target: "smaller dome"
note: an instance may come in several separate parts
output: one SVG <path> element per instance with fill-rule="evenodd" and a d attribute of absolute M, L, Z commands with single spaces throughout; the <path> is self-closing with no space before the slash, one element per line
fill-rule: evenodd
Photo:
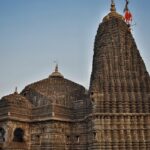
<path fill-rule="evenodd" d="M 5 104 L 5 105 L 17 107 L 22 108 L 31 108 L 32 106 L 32 105 L 29 100 L 24 97 L 21 95 L 16 92 L 18 91 L 13 92 L 15 93 L 2 97 L 1 102 Z"/>
<path fill-rule="evenodd" d="M 68 102 L 69 103 L 70 103 L 76 100 L 84 100 L 85 94 L 86 89 L 82 86 L 72 81 L 65 78 L 64 78 L 62 74 L 58 72 L 58 65 L 56 65 L 55 71 L 47 78 L 36 82 L 29 85 L 25 87 L 25 89 L 20 93 L 24 96 L 31 101 L 31 103 L 35 105 L 35 106 L 39 106 L 51 104 L 53 102 L 55 102 L 63 104 L 63 105 Z"/>
<path fill-rule="evenodd" d="M 58 65 L 56 65 L 55 70 L 49 77 L 57 77 L 64 78 L 64 77 L 58 70 Z"/>

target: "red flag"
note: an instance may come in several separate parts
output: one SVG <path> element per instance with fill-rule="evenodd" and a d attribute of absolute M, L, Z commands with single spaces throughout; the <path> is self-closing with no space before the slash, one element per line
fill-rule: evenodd
<path fill-rule="evenodd" d="M 130 24 L 132 20 L 132 15 L 128 8 L 129 0 L 126 0 L 126 4 L 124 10 L 124 14 L 125 12 L 124 17 L 124 18 L 127 24 Z"/>
<path fill-rule="evenodd" d="M 124 17 L 126 22 L 129 23 L 132 21 L 132 15 L 130 11 L 128 9 L 126 12 L 125 10 L 125 14 Z"/>

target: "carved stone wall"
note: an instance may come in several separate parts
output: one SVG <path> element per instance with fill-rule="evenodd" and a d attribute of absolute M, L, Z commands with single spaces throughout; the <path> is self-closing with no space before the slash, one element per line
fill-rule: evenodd
<path fill-rule="evenodd" d="M 149 126 L 150 124 L 149 120 L 150 118 L 150 78 L 136 45 L 128 26 L 121 17 L 121 16 L 114 11 L 109 14 L 105 17 L 103 21 L 100 25 L 96 36 L 94 48 L 93 67 L 91 78 L 90 88 L 89 92 L 90 96 L 91 104 L 89 108 L 91 107 L 91 118 L 88 124 L 88 150 L 99 149 L 104 150 L 108 149 L 123 150 L 132 150 L 136 149 L 143 150 L 150 149 L 150 136 L 149 138 L 150 130 Z"/>
<path fill-rule="evenodd" d="M 49 149 L 66 150 L 71 150 L 69 149 L 75 150 L 82 149 L 86 149 L 86 132 L 85 123 L 73 123 L 58 121 L 47 121 L 45 122 L 37 122 L 31 125 L 31 144 L 32 142 L 31 148 L 32 150 L 43 149 Z"/>
<path fill-rule="evenodd" d="M 2 146 L 1 144 L 3 150 L 18 150 L 16 149 L 23 150 L 29 150 L 30 146 L 30 135 L 29 124 L 27 123 L 23 123 L 16 121 L 8 121 L 4 122 L 0 122 L 0 125 L 3 129 L 4 127 L 5 133 L 5 140 L 2 144 L 1 142 Z M 23 141 L 21 142 L 16 141 L 14 138 L 14 133 L 16 129 L 22 129 L 24 132 L 23 137 Z"/>
<path fill-rule="evenodd" d="M 150 117 L 149 115 L 126 114 L 122 115 L 116 115 L 110 114 L 112 115 L 108 115 L 94 116 L 88 124 L 88 133 L 89 131 L 88 137 L 89 141 L 88 144 L 88 148 L 89 150 L 93 149 L 98 150 L 96 149 L 105 150 L 109 149 L 122 150 L 126 150 L 130 149 L 131 150 L 135 149 L 146 150 L 150 148 L 150 142 L 149 144 L 150 134 L 150 129 L 149 125 Z"/>
<path fill-rule="evenodd" d="M 55 70 L 48 78 L 29 85 L 19 94 L 16 92 L 13 94 L 3 97 L 0 101 L 0 149 L 5 150 L 150 150 L 150 78 L 131 33 L 129 27 L 124 21 L 121 15 L 118 14 L 115 10 L 114 4 L 112 4 L 111 12 L 105 17 L 100 25 L 96 36 L 94 48 L 93 65 L 89 92 L 82 86 L 69 80 L 64 78 L 62 74 L 58 70 L 58 66 L 56 66 Z"/>
<path fill-rule="evenodd" d="M 96 105 L 95 111 L 102 113 L 150 113 L 150 78 L 143 61 L 136 46 L 135 42 L 125 22 L 123 20 L 113 17 L 115 18 L 109 19 L 101 24 L 98 30 L 95 42 L 94 54 L 93 65 L 93 69 L 91 79 L 90 94 L 94 105 Z"/>

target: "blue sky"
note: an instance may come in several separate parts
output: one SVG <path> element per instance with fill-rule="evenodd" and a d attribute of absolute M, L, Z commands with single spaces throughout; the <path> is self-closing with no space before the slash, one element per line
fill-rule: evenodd
<path fill-rule="evenodd" d="M 99 24 L 104 16 L 109 12 L 111 0 L 0 0 L 0 97 L 8 94 L 14 92 L 15 87 L 17 86 L 20 92 L 27 84 L 40 80 L 49 76 L 54 69 L 55 64 L 54 61 L 59 63 L 60 72 L 67 78 L 83 85 L 88 89 L 92 63 L 93 47 L 95 35 Z M 133 26 L 133 30 L 132 32 L 144 61 L 149 72 L 150 72 L 150 60 L 149 62 L 150 54 L 150 8 L 149 10 L 150 0 L 130 0 L 130 10 L 132 11 L 134 19 L 133 24 L 136 23 L 136 26 Z M 123 9 L 125 4 L 125 0 L 116 0 L 116 7 L 118 12 L 123 13 Z"/>

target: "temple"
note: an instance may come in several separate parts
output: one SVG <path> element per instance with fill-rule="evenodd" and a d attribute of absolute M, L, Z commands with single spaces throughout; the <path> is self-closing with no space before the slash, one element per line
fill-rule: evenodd
<path fill-rule="evenodd" d="M 125 21 L 122 15 L 116 12 L 115 3 L 112 1 L 110 12 L 105 16 L 99 26 L 95 39 L 94 48 L 93 63 L 89 89 L 87 90 L 81 85 L 67 79 L 60 72 L 57 64 L 54 71 L 47 78 L 26 86 L 19 94 L 16 89 L 14 93 L 1 98 L 0 103 L 0 150 L 150 150 L 150 77 L 136 44 L 128 25 Z"/>

